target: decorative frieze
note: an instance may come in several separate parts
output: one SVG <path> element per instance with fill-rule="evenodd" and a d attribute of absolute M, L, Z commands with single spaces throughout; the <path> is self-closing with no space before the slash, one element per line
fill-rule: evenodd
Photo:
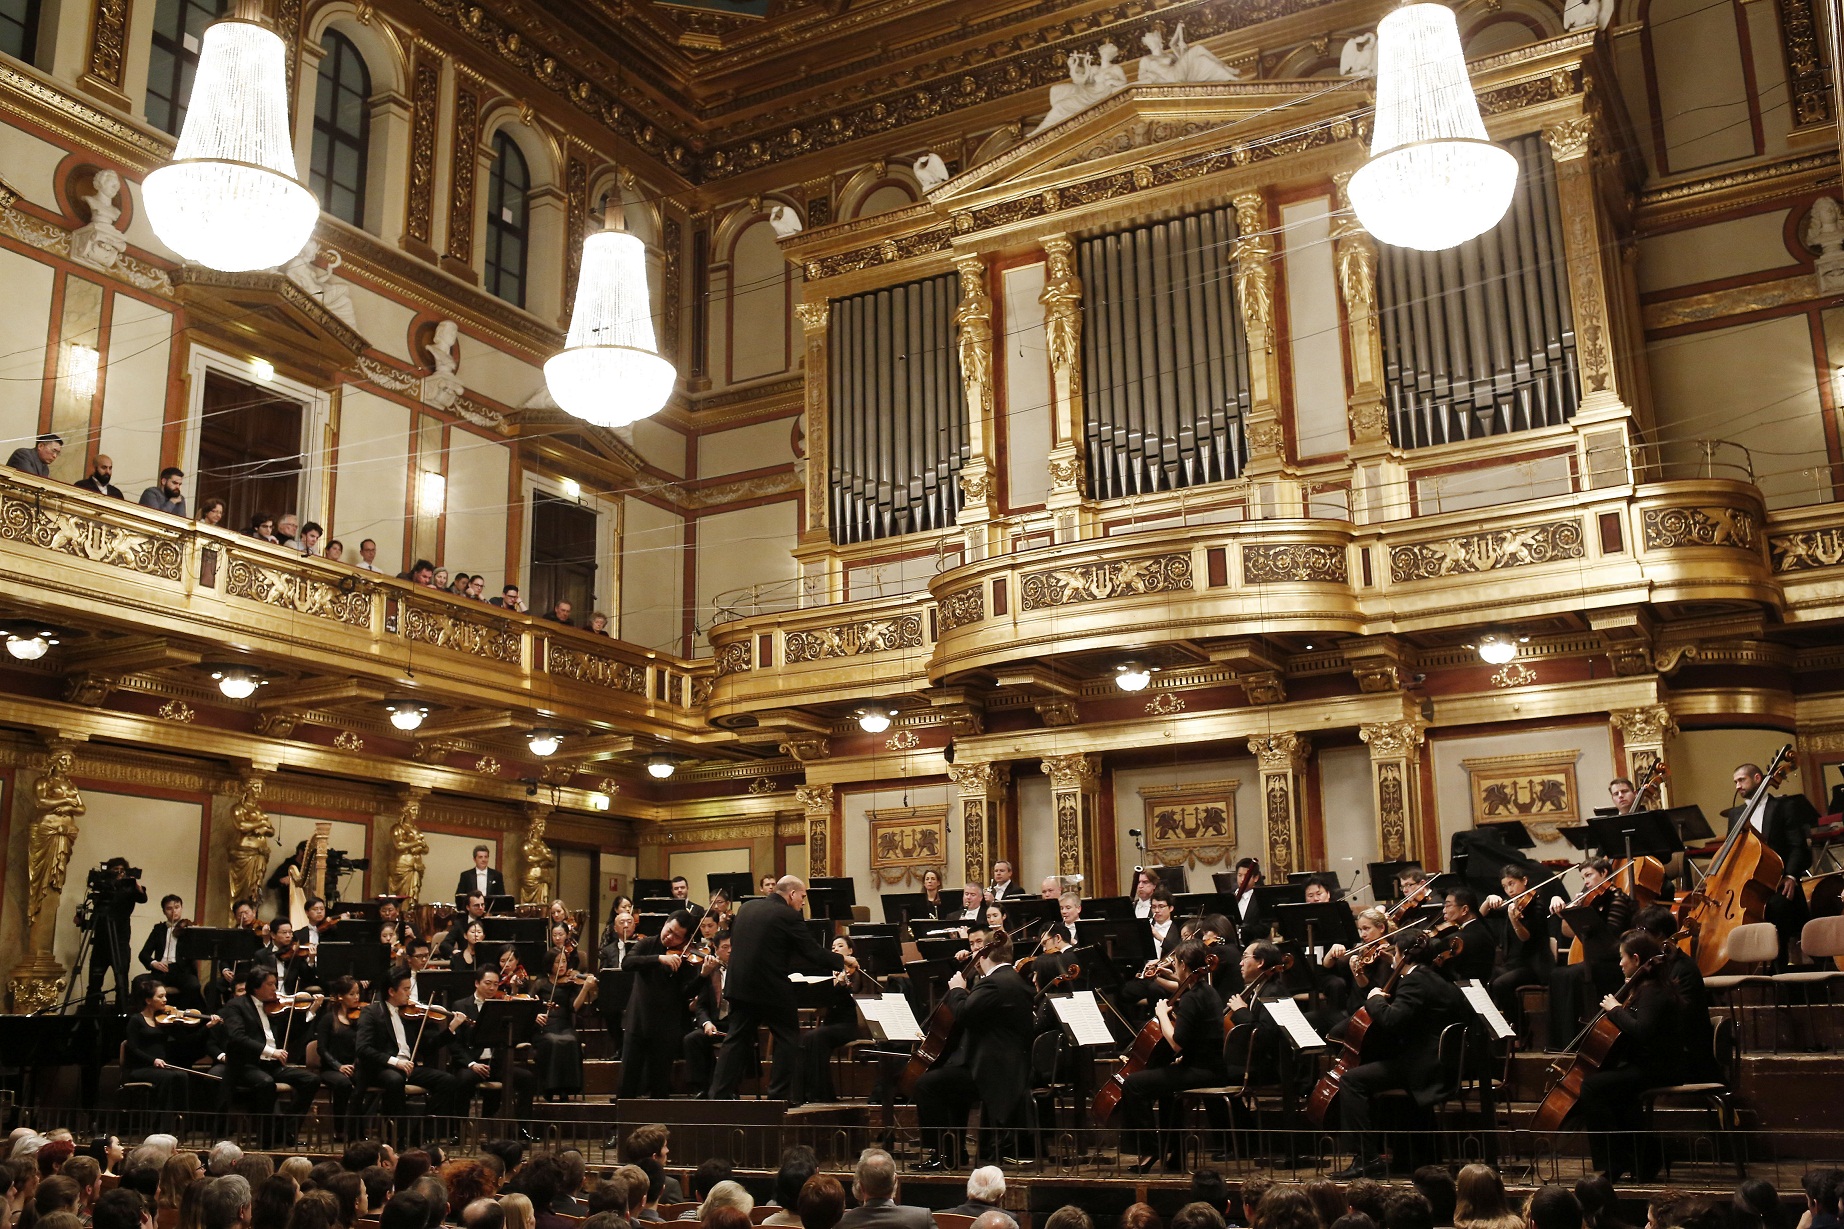
<path fill-rule="evenodd" d="M 468 73 L 457 76 L 454 106 L 448 218 L 446 240 L 446 255 L 462 266 L 471 267 L 473 254 L 476 180 L 479 162 L 480 84 Z"/>
<path fill-rule="evenodd" d="M 433 48 L 419 44 L 415 48 L 411 90 L 410 178 L 406 211 L 406 238 L 427 247 L 432 239 L 438 112 L 441 75 L 441 57 Z"/>
<path fill-rule="evenodd" d="M 834 793 L 832 784 L 808 784 L 795 787 L 795 797 L 806 812 L 806 843 L 810 878 L 830 875 L 830 824 L 834 803 Z"/>
<path fill-rule="evenodd" d="M 1844 561 L 1844 526 L 1803 531 L 1771 536 L 1769 542 L 1773 569 L 1777 574 L 1837 566 Z"/>
<path fill-rule="evenodd" d="M 715 655 L 715 676 L 722 677 L 731 674 L 749 671 L 752 667 L 752 641 L 746 638 L 723 644 L 717 648 Z"/>
<path fill-rule="evenodd" d="M 409 639 L 458 652 L 510 664 L 517 664 L 521 658 L 521 635 L 516 627 L 502 622 L 468 618 L 453 612 L 411 606 L 401 612 L 399 623 L 402 634 Z"/>
<path fill-rule="evenodd" d="M 1730 546 L 1745 550 L 1753 550 L 1756 522 L 1753 512 L 1745 509 L 1711 506 L 1645 508 L 1642 517 L 1642 542 L 1648 550 L 1706 546 Z"/>
<path fill-rule="evenodd" d="M 352 588 L 316 577 L 233 556 L 227 569 L 226 594 L 314 617 L 362 628 L 370 627 L 373 615 L 373 593 L 368 585 Z"/>
<path fill-rule="evenodd" d="M 1349 580 L 1347 555 L 1344 547 L 1306 543 L 1280 543 L 1264 544 L 1248 543 L 1241 548 L 1244 582 L 1256 584 L 1307 581 L 1344 584 Z"/>
<path fill-rule="evenodd" d="M 1083 564 L 1028 573 L 1022 577 L 1022 607 L 1027 611 L 1119 598 L 1193 589 L 1191 558 L 1186 552 Z"/>
<path fill-rule="evenodd" d="M 922 618 L 919 614 L 909 613 L 886 618 L 865 620 L 806 631 L 787 632 L 785 636 L 785 661 L 790 664 L 922 647 L 924 643 Z"/>
<path fill-rule="evenodd" d="M 549 673 L 566 677 L 578 682 L 642 696 L 646 694 L 644 667 L 601 655 L 585 652 L 552 640 L 547 645 L 546 668 Z"/>
<path fill-rule="evenodd" d="M 51 509 L 15 496 L 0 497 L 0 537 L 91 562 L 121 568 L 161 579 L 181 580 L 181 551 L 178 538 L 138 528 L 131 529 L 79 514 Z"/>
<path fill-rule="evenodd" d="M 983 584 L 977 584 L 944 596 L 938 604 L 938 629 L 944 633 L 984 619 L 985 615 Z"/>
<path fill-rule="evenodd" d="M 1442 576 L 1472 574 L 1563 560 L 1581 559 L 1584 554 L 1581 522 L 1571 519 L 1508 529 L 1467 534 L 1391 548 L 1391 577 L 1396 584 Z"/>

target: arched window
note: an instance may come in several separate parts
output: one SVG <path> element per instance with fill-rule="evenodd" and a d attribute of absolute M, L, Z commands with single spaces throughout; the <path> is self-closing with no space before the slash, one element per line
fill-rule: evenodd
<path fill-rule="evenodd" d="M 146 108 L 148 122 L 169 133 L 177 135 L 181 129 L 197 65 L 201 38 L 205 27 L 222 15 L 225 0 L 160 0 L 155 9 L 150 56 Z"/>
<path fill-rule="evenodd" d="M 36 47 L 40 5 L 39 0 L 0 0 L 0 52 L 29 63 L 33 61 Z"/>
<path fill-rule="evenodd" d="M 354 43 L 336 31 L 328 31 L 323 41 L 324 54 L 318 69 L 309 185 L 325 211 L 356 226 L 363 226 L 369 130 L 369 100 L 372 87 L 367 69 Z"/>
<path fill-rule="evenodd" d="M 486 245 L 484 274 L 486 291 L 518 306 L 524 307 L 529 236 L 529 210 L 530 174 L 525 160 L 515 141 L 503 130 L 496 133 L 492 145 L 494 155 L 488 184 Z"/>

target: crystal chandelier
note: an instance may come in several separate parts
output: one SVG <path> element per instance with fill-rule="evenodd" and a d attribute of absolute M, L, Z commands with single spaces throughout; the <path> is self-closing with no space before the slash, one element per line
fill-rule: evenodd
<path fill-rule="evenodd" d="M 1360 221 L 1379 241 L 1432 252 L 1454 247 L 1494 226 L 1507 210 L 1517 181 L 1518 163 L 1511 153 L 1489 142 L 1469 77 L 1454 13 L 1441 3 L 1413 3 L 1393 11 L 1379 23 L 1377 45 L 1377 100 L 1370 160 L 1349 180 L 1349 196 Z"/>
<path fill-rule="evenodd" d="M 545 362 L 544 373 L 549 393 L 561 409 L 592 424 L 608 428 L 623 426 L 654 414 L 666 404 L 676 381 L 676 369 L 658 354 L 650 305 L 645 247 L 639 239 L 620 228 L 616 201 L 610 200 L 604 230 L 585 239 L 575 303 L 564 349 Z"/>
<path fill-rule="evenodd" d="M 204 30 L 190 104 L 172 161 L 149 174 L 143 185 L 145 208 L 156 235 L 183 258 L 219 271 L 236 272 L 277 267 L 297 254 L 310 236 L 320 213 L 315 197 L 297 180 L 288 124 L 284 42 L 277 34 L 251 21 L 227 18 Z"/>

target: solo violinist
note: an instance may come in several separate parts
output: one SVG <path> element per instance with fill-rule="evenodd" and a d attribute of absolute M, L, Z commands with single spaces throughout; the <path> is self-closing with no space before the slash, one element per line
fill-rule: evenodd
<path fill-rule="evenodd" d="M 670 1097 L 672 1069 L 690 1017 L 686 1005 L 695 987 L 698 966 L 685 962 L 684 950 L 689 932 L 697 926 L 696 916 L 684 909 L 668 917 L 658 936 L 640 938 L 623 966 L 635 975 L 625 1012 L 620 1097 Z"/>
<path fill-rule="evenodd" d="M 1152 1064 L 1125 1077 L 1121 1105 L 1125 1127 L 1139 1156 L 1134 1172 L 1147 1173 L 1161 1160 L 1168 1171 L 1179 1169 L 1177 1122 L 1179 1091 L 1223 1083 L 1226 1076 L 1223 1059 L 1224 1002 L 1208 979 L 1207 957 L 1203 944 L 1185 940 L 1169 956 L 1178 981 L 1174 997 L 1157 1001 L 1152 1009 L 1165 1045 L 1155 1052 Z M 1247 978 L 1253 958 L 1245 953 L 1243 974 Z M 1161 1130 L 1155 1130 L 1155 1105 Z"/>
<path fill-rule="evenodd" d="M 176 1004 L 189 1007 L 201 1006 L 199 979 L 195 967 L 180 960 L 178 950 L 179 936 L 192 922 L 184 917 L 184 900 L 176 894 L 168 894 L 160 901 L 165 920 L 153 927 L 139 953 L 140 964 L 169 989 L 169 996 Z"/>

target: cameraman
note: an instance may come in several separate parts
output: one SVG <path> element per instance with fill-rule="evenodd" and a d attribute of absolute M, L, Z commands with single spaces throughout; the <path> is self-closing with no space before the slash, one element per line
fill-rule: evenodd
<path fill-rule="evenodd" d="M 129 922 L 136 905 L 147 902 L 146 889 L 139 883 L 140 870 L 130 866 L 126 858 L 117 856 L 103 863 L 101 869 L 90 872 L 87 904 L 92 932 L 89 985 L 85 1003 L 92 1012 L 102 1009 L 102 987 L 106 970 L 114 970 L 116 1009 L 125 1013 L 130 985 L 129 968 L 131 949 Z"/>

